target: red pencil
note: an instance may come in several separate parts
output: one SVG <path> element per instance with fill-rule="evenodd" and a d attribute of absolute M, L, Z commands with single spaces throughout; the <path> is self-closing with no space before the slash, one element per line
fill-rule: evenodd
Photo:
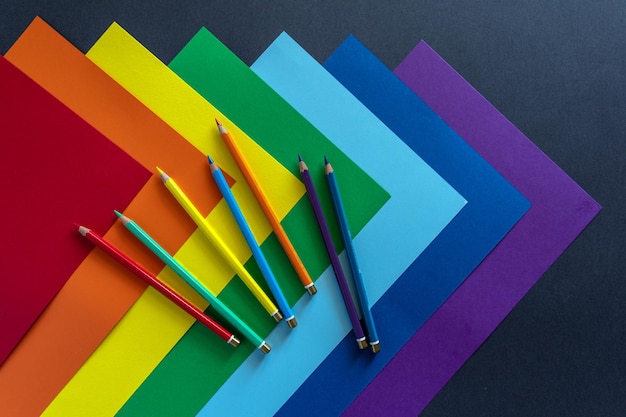
<path fill-rule="evenodd" d="M 79 233 L 123 265 L 155 289 L 173 302 L 212 331 L 219 337 L 234 347 L 238 346 L 240 342 L 233 334 L 224 328 L 165 284 L 159 280 L 151 273 L 142 267 L 118 249 L 87 227 L 77 225 Z"/>

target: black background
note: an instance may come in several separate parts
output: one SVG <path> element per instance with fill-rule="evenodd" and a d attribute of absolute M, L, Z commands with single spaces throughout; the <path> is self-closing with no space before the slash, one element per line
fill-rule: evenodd
<path fill-rule="evenodd" d="M 115 20 L 167 64 L 203 25 L 250 65 L 282 31 L 286 31 L 322 63 L 349 34 L 354 34 L 389 67 L 394 69 L 420 39 L 424 39 L 491 102 L 604 207 L 596 219 L 546 273 L 491 336 L 424 410 L 421 416 L 626 416 L 626 359 L 624 259 L 624 177 L 626 142 L 626 1 L 484 0 L 478 2 L 451 0 L 402 1 L 212 1 L 190 0 L 168 1 L 38 1 L 0 0 L 0 53 L 4 54 L 37 14 L 85 53 L 111 23 Z"/>

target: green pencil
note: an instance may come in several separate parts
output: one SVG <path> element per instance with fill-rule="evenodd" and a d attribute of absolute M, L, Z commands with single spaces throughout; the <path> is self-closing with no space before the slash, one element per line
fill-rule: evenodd
<path fill-rule="evenodd" d="M 206 288 L 188 271 L 138 225 L 132 220 L 116 210 L 115 213 L 124 226 L 160 259 L 206 300 L 210 303 L 215 310 L 235 327 L 260 350 L 264 353 L 268 353 L 271 348 L 264 340 L 213 294 Z"/>

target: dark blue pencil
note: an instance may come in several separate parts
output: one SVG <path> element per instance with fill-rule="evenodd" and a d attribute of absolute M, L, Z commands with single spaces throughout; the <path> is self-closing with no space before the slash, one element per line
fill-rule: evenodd
<path fill-rule="evenodd" d="M 377 332 L 366 291 L 362 274 L 355 247 L 349 227 L 347 217 L 340 193 L 336 177 L 333 168 L 325 156 L 325 172 L 335 211 L 346 250 L 346 252 L 350 265 L 367 331 L 368 340 L 371 348 L 374 353 L 380 352 L 380 345 Z"/>

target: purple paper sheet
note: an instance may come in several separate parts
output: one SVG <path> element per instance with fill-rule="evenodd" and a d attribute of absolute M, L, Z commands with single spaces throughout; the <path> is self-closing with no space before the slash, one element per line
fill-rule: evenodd
<path fill-rule="evenodd" d="M 342 415 L 347 416 L 380 415 L 418 415 L 443 386 L 494 330 L 532 286 L 600 211 L 601 207 L 553 162 L 422 40 L 394 72 L 449 125 L 523 194 L 532 202 L 531 208 L 510 232 L 469 277 L 408 342 Z"/>

